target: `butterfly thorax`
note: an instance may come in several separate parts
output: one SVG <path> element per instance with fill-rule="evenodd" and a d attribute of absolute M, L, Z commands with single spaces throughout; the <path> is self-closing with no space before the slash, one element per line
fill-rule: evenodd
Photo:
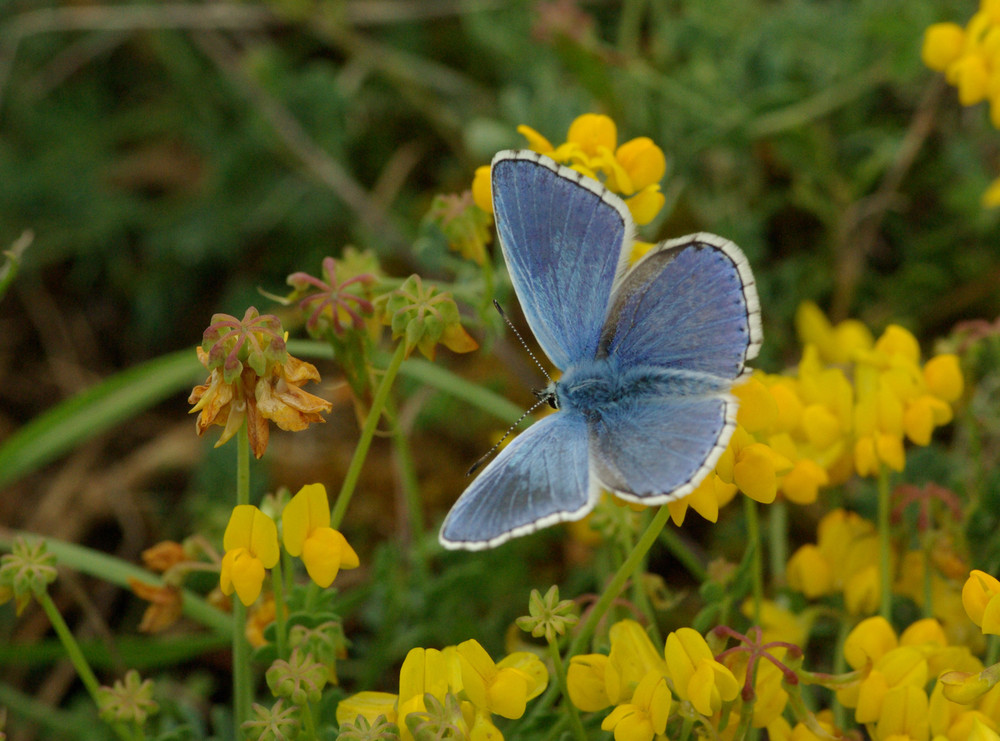
<path fill-rule="evenodd" d="M 716 396 L 727 393 L 732 381 L 705 373 L 661 366 L 641 365 L 622 368 L 616 357 L 610 356 L 580 362 L 568 367 L 560 379 L 539 393 L 538 397 L 557 409 L 579 412 L 590 420 L 616 409 L 644 404 L 654 399 Z"/>

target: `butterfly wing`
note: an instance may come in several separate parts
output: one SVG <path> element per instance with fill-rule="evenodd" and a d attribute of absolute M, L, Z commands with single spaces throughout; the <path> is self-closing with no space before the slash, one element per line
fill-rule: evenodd
<path fill-rule="evenodd" d="M 680 498 L 690 493 L 713 468 L 728 444 L 735 422 L 736 403 L 722 394 L 713 396 L 648 399 L 629 410 L 619 406 L 590 425 L 590 459 L 595 477 L 608 489 L 625 499 L 646 504 L 660 504 Z"/>
<path fill-rule="evenodd" d="M 744 255 L 734 244 L 715 235 L 699 234 L 661 244 L 639 262 L 616 286 L 598 353 L 614 358 L 621 370 L 645 368 L 665 382 L 655 384 L 656 390 L 605 411 L 590 423 L 590 453 L 595 477 L 623 498 L 654 505 L 685 496 L 712 470 L 728 443 L 735 425 L 736 403 L 728 393 L 731 383 L 742 374 L 747 360 L 756 356 L 762 340 L 759 304 L 753 278 Z"/>
<path fill-rule="evenodd" d="M 543 418 L 519 435 L 499 453 L 459 498 L 444 521 L 439 538 L 446 548 L 476 550 L 495 547 L 512 537 L 517 537 L 558 522 L 578 519 L 591 510 L 598 494 L 596 483 L 592 485 L 588 467 L 587 424 L 581 415 L 561 412 Z"/>
<path fill-rule="evenodd" d="M 701 372 L 732 380 L 741 374 L 746 362 L 756 356 L 762 341 L 759 302 L 753 277 L 746 258 L 735 244 L 716 235 L 699 233 L 660 244 L 635 265 L 617 284 L 600 342 L 599 354 L 617 357 L 621 367 L 645 365 Z"/>
<path fill-rule="evenodd" d="M 543 350 L 557 367 L 565 369 L 574 361 L 595 357 L 615 278 L 625 269 L 623 245 L 631 243 L 633 226 L 628 210 L 622 201 L 595 181 L 532 151 L 507 151 L 496 154 L 491 169 L 493 207 L 500 243 L 516 293 L 528 323 Z"/>

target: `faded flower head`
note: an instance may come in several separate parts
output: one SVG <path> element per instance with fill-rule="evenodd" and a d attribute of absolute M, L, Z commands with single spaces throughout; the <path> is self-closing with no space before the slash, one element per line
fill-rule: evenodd
<path fill-rule="evenodd" d="M 101 718 L 109 723 L 132 723 L 140 726 L 144 724 L 149 716 L 157 713 L 160 707 L 152 698 L 154 687 L 152 680 L 141 680 L 139 673 L 134 669 L 128 671 L 123 680 L 116 680 L 112 687 L 103 686 L 98 689 L 97 700 Z"/>
<path fill-rule="evenodd" d="M 287 661 L 281 659 L 275 660 L 265 674 L 268 686 L 275 696 L 286 698 L 295 705 L 303 705 L 308 702 L 318 702 L 327 681 L 327 672 L 324 666 L 313 659 L 312 655 L 295 648 Z"/>
<path fill-rule="evenodd" d="M 299 309 L 307 316 L 306 327 L 311 335 L 321 337 L 331 332 L 338 337 L 343 336 L 349 329 L 360 330 L 364 327 L 364 318 L 372 316 L 374 309 L 369 292 L 370 286 L 376 282 L 374 270 L 347 276 L 343 265 L 330 256 L 322 260 L 322 278 L 316 278 L 304 272 L 297 272 L 290 275 L 286 281 L 294 288 L 293 297 L 298 298 Z"/>
<path fill-rule="evenodd" d="M 559 600 L 559 591 L 557 585 L 552 585 L 543 597 L 537 589 L 532 590 L 529 600 L 529 615 L 517 618 L 516 623 L 520 629 L 530 633 L 535 637 L 545 637 L 546 641 L 551 643 L 556 637 L 564 634 L 567 628 L 577 623 L 579 618 L 575 613 L 575 604 L 570 600 Z"/>
<path fill-rule="evenodd" d="M 280 323 L 273 315 L 261 315 L 251 306 L 241 321 L 227 315 L 217 314 L 204 335 L 204 342 L 197 350 L 198 358 L 210 373 L 206 383 L 195 387 L 188 400 L 193 406 L 191 412 L 199 412 L 196 430 L 200 436 L 213 424 L 224 428 L 216 447 L 228 441 L 246 420 L 251 448 L 258 459 L 266 450 L 269 434 L 269 420 L 285 431 L 297 431 L 324 420 L 320 414 L 332 410 L 330 402 L 301 390 L 303 383 L 321 379 L 315 367 L 288 354 Z"/>
<path fill-rule="evenodd" d="M 14 597 L 16 612 L 19 616 L 33 595 L 42 593 L 57 578 L 56 561 L 55 555 L 48 552 L 45 542 L 39 539 L 28 540 L 22 537 L 16 537 L 11 552 L 0 557 L 0 603 Z"/>
<path fill-rule="evenodd" d="M 393 339 L 403 338 L 407 357 L 415 347 L 427 358 L 433 360 L 436 344 L 443 344 L 454 352 L 463 353 L 477 349 L 478 345 L 462 326 L 457 305 L 449 292 L 442 292 L 433 286 L 425 285 L 419 276 L 414 273 L 399 288 L 383 297 L 384 303 L 383 322 L 391 326 Z"/>

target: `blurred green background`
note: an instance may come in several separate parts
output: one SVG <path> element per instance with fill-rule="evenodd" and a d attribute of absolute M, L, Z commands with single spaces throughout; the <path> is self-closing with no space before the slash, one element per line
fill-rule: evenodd
<path fill-rule="evenodd" d="M 620 141 L 648 135 L 667 152 L 666 207 L 641 236 L 654 241 L 704 229 L 726 236 L 744 248 L 758 278 L 767 340 L 758 365 L 776 372 L 798 358 L 792 318 L 801 300 L 815 300 L 835 319 L 857 316 L 878 332 L 891 321 L 906 325 L 929 347 L 961 320 L 1000 315 L 1000 211 L 983 210 L 979 196 L 1000 172 L 1000 133 L 991 128 L 984 105 L 963 110 L 949 87 L 919 61 L 923 29 L 940 20 L 965 23 L 977 4 L 944 0 L 673 0 L 509 2 L 498 0 L 273 0 L 269 2 L 40 2 L 5 0 L 0 4 L 0 245 L 5 249 L 29 229 L 35 234 L 16 282 L 0 302 L 0 441 L 58 402 L 143 361 L 196 345 L 213 312 L 241 315 L 248 305 L 275 310 L 258 288 L 282 294 L 285 276 L 296 269 L 317 273 L 321 259 L 351 245 L 374 250 L 388 273 L 440 277 L 440 259 L 413 247 L 434 194 L 463 191 L 496 150 L 524 145 L 514 127 L 527 123 L 557 144 L 578 114 L 599 111 L 615 118 Z M 195 438 L 180 394 L 8 486 L 0 500 L 0 523 L 87 543 L 132 559 L 154 541 L 202 529 L 216 535 L 231 507 L 231 452 Z M 430 530 L 464 486 L 463 470 L 487 448 L 496 423 L 439 394 L 428 399 L 415 384 L 411 416 Z M 342 398 L 321 435 L 273 436 L 272 449 L 254 471 L 257 491 L 321 480 L 335 489 L 358 435 L 350 400 Z M 365 548 L 395 538 L 391 451 L 377 446 L 344 529 Z M 518 352 L 473 325 L 485 350 L 470 358 L 441 353 L 438 361 L 526 406 L 533 372 Z M 479 559 L 451 562 L 466 569 L 418 599 L 444 616 L 457 579 L 472 584 L 497 563 L 518 593 L 551 575 L 521 573 L 511 553 L 543 553 L 550 539 Z M 487 598 L 464 618 L 497 641 L 516 604 L 489 618 Z M 104 598 L 113 621 L 127 625 L 141 607 L 111 589 Z M 390 592 L 394 557 L 382 554 L 364 579 Z M 401 605 L 369 617 L 370 636 L 407 612 Z M 411 634 L 382 649 L 387 664 L 421 637 Z M 331 396 L 336 373 L 323 364 L 324 394 Z M 374 682 L 383 664 L 353 671 Z M 441 640 L 445 632 L 423 624 L 423 638 Z"/>

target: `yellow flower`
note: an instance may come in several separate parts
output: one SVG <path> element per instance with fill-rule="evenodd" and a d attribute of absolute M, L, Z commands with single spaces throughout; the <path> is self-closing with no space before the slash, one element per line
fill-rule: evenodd
<path fill-rule="evenodd" d="M 997 670 L 997 666 L 995 665 L 986 670 L 975 673 L 954 670 L 942 673 L 938 679 L 939 684 L 943 685 L 943 694 L 950 701 L 965 705 L 971 705 L 997 685 L 999 678 Z"/>
<path fill-rule="evenodd" d="M 698 713 L 709 717 L 722 708 L 722 703 L 734 700 L 739 693 L 739 686 L 735 677 L 727 667 L 715 660 L 711 651 L 702 635 L 693 629 L 685 627 L 670 633 L 666 639 L 665 656 L 669 675 L 672 679 L 677 696 L 690 702 Z"/>
<path fill-rule="evenodd" d="M 651 185 L 658 184 L 666 172 L 666 161 L 663 151 L 649 137 L 638 137 L 627 142 L 618 147 L 615 153 L 615 160 L 627 176 L 629 181 L 626 185 L 617 183 L 608 187 L 625 195 L 630 195 Z"/>
<path fill-rule="evenodd" d="M 426 712 L 425 695 L 429 694 L 442 701 L 449 692 L 455 694 L 462 689 L 462 679 L 458 655 L 453 649 L 444 651 L 415 647 L 408 652 L 400 669 L 398 707 L 398 717 L 401 721 L 400 729 L 404 738 L 412 738 L 405 724 L 406 717 L 411 714 Z"/>
<path fill-rule="evenodd" d="M 465 692 L 472 704 L 481 710 L 512 719 L 521 717 L 526 709 L 526 702 L 541 693 L 547 685 L 548 673 L 541 661 L 533 654 L 526 652 L 518 652 L 510 655 L 498 664 L 494 663 L 490 656 L 476 640 L 469 640 L 460 644 L 457 648 L 461 668 L 462 684 Z"/>
<path fill-rule="evenodd" d="M 898 646 L 898 640 L 895 632 L 887 620 L 879 615 L 862 620 L 848 635 L 845 641 L 843 650 L 846 661 L 853 669 L 860 669 L 870 662 L 874 663 L 889 651 Z"/>
<path fill-rule="evenodd" d="M 1000 581 L 980 570 L 972 570 L 962 590 L 962 603 L 970 619 L 986 634 L 1000 635 Z"/>
<path fill-rule="evenodd" d="M 879 739 L 888 739 L 894 736 L 911 739 L 915 741 L 928 741 L 928 721 L 929 715 L 928 698 L 922 687 L 909 684 L 895 687 L 887 692 L 883 709 L 877 721 L 876 734 Z"/>
<path fill-rule="evenodd" d="M 661 193 L 659 184 L 652 184 L 644 188 L 626 201 L 626 205 L 629 209 L 635 223 L 641 226 L 650 223 L 663 207 L 666 201 L 665 196 Z"/>
<path fill-rule="evenodd" d="M 330 528 L 330 512 L 325 487 L 321 484 L 305 485 L 288 503 L 282 513 L 283 542 L 290 555 L 302 558 L 311 579 L 322 588 L 330 586 L 341 568 L 350 569 L 358 567 L 360 562 L 356 553 L 339 531 Z"/>
<path fill-rule="evenodd" d="M 528 140 L 528 148 L 539 153 L 549 155 L 552 153 L 554 148 L 548 140 L 534 129 L 526 125 L 520 125 L 515 129 Z"/>
<path fill-rule="evenodd" d="M 975 718 L 972 723 L 972 727 L 966 741 L 1000 741 L 1000 734 L 979 718 Z"/>
<path fill-rule="evenodd" d="M 567 689 L 571 700 L 576 707 L 586 712 L 594 712 L 605 709 L 612 704 L 607 692 L 606 683 L 606 676 L 609 660 L 608 655 L 598 654 L 572 656 L 567 672 Z"/>
<path fill-rule="evenodd" d="M 986 59 L 978 53 L 964 55 L 948 67 L 948 73 L 949 81 L 957 87 L 960 105 L 971 106 L 981 102 L 986 99 L 989 85 L 990 73 Z"/>
<path fill-rule="evenodd" d="M 614 624 L 609 633 L 611 644 L 606 672 L 606 692 L 612 704 L 618 704 L 628 701 L 639 682 L 650 671 L 666 672 L 667 666 L 659 650 L 655 648 L 647 633 L 638 622 L 630 620 L 623 620 Z"/>
<path fill-rule="evenodd" d="M 925 32 L 921 54 L 922 60 L 927 67 L 938 72 L 943 72 L 962 55 L 965 42 L 965 31 L 955 23 L 936 23 L 927 28 Z"/>
<path fill-rule="evenodd" d="M 992 182 L 981 198 L 982 205 L 987 208 L 994 208 L 1000 206 L 1000 177 Z M 996 115 L 993 122 L 995 127 L 1000 128 L 1000 96 L 998 96 L 991 105 L 991 114 L 995 109 Z"/>
<path fill-rule="evenodd" d="M 238 505 L 234 509 L 224 535 L 223 544 L 226 552 L 221 565 L 220 588 L 224 594 L 231 595 L 235 589 L 242 603 L 248 606 L 256 600 L 260 593 L 266 570 L 275 566 L 279 558 L 279 549 L 276 526 L 272 519 L 252 505 Z"/>
<path fill-rule="evenodd" d="M 876 611 L 879 605 L 880 595 L 879 571 L 876 565 L 872 564 L 862 569 L 851 576 L 844 585 L 844 596 L 846 611 L 851 615 L 857 615 L 870 614 Z"/>
<path fill-rule="evenodd" d="M 484 165 L 476 168 L 471 189 L 473 199 L 475 204 L 488 213 L 493 213 L 492 195 L 491 188 L 491 165 Z"/>
<path fill-rule="evenodd" d="M 792 555 L 786 566 L 786 578 L 789 587 L 804 594 L 807 598 L 814 599 L 832 592 L 834 587 L 833 576 L 833 568 L 824 557 L 818 546 L 811 544 L 804 544 Z"/>
<path fill-rule="evenodd" d="M 617 142 L 617 131 L 615 123 L 610 117 L 600 114 L 583 114 L 575 119 L 571 124 L 567 135 L 567 141 L 579 147 L 586 156 L 596 157 L 604 150 L 614 150 Z"/>
<path fill-rule="evenodd" d="M 733 499 L 738 490 L 735 484 L 725 482 L 717 474 L 713 473 L 705 477 L 699 485 L 688 495 L 680 499 L 671 501 L 666 504 L 675 525 L 679 526 L 683 524 L 688 508 L 694 509 L 697 513 L 710 522 L 717 522 L 719 509 Z"/>
<path fill-rule="evenodd" d="M 855 353 L 866 351 L 872 347 L 874 340 L 868 328 L 858 320 L 847 319 L 834 327 L 815 303 L 807 301 L 800 304 L 796 312 L 795 321 L 798 336 L 803 344 L 816 346 L 823 360 L 832 364 L 843 364 L 853 361 Z"/>
<path fill-rule="evenodd" d="M 964 380 L 958 357 L 953 354 L 941 354 L 930 359 L 925 365 L 923 371 L 924 380 L 929 391 L 932 395 L 950 404 L 956 402 L 962 395 L 964 387 Z"/>
<path fill-rule="evenodd" d="M 661 673 L 651 669 L 639 682 L 629 702 L 620 704 L 602 721 L 601 729 L 614 732 L 615 741 L 652 741 L 655 735 L 664 734 L 669 715 L 672 698 L 665 676 Z"/>
<path fill-rule="evenodd" d="M 926 659 L 917 648 L 906 646 L 899 646 L 885 653 L 875 662 L 874 667 L 858 688 L 858 698 L 855 713 L 855 720 L 860 723 L 878 722 L 887 706 L 891 704 L 892 690 L 907 686 L 911 686 L 922 690 L 928 679 L 928 668 Z"/>
<path fill-rule="evenodd" d="M 338 725 L 356 721 L 358 716 L 364 717 L 369 723 L 373 723 L 380 716 L 384 716 L 390 723 L 396 723 L 397 717 L 396 707 L 398 700 L 398 695 L 383 692 L 369 691 L 363 691 L 342 700 L 337 706 L 336 717 Z"/>

